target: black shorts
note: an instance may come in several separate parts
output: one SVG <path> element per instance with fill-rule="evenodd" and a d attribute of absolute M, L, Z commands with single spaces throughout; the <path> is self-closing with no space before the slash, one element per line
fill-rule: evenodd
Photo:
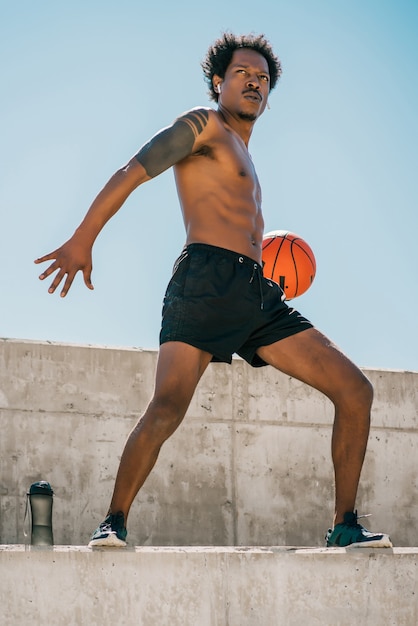
<path fill-rule="evenodd" d="M 256 353 L 257 349 L 312 327 L 311 323 L 284 302 L 284 295 L 279 285 L 263 276 L 262 267 L 251 258 L 226 249 L 204 244 L 190 244 L 184 250 L 176 262 L 164 297 L 160 338 L 160 344 L 171 341 L 181 341 L 212 354 L 214 361 L 230 363 L 234 352 L 255 367 L 267 365 Z"/>

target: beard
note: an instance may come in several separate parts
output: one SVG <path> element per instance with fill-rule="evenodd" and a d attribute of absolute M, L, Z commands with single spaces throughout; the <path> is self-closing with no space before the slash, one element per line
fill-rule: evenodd
<path fill-rule="evenodd" d="M 238 113 L 238 117 L 243 120 L 252 122 L 256 120 L 257 119 L 257 115 L 253 113 L 248 113 L 241 111 L 239 112 Z"/>

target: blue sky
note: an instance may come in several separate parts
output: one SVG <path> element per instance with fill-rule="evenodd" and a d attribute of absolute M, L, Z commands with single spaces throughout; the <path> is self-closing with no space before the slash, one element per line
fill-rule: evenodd
<path fill-rule="evenodd" d="M 117 1 L 74 0 L 70 3 L 48 0 L 0 3 L 0 65 L 3 89 L 0 101 L 0 245 L 1 333 L 3 337 L 115 346 L 157 347 L 162 297 L 175 259 L 184 243 L 184 232 L 171 170 L 135 191 L 94 244 L 93 293 L 87 290 L 79 276 L 65 300 L 47 293 L 48 285 L 37 280 L 41 269 L 32 260 L 56 248 L 70 236 L 106 180 L 152 135 L 186 109 L 199 105 L 210 105 L 199 65 L 208 47 L 223 31 L 266 33 L 283 63 L 283 76 L 270 98 L 271 107 L 255 125 L 250 147 L 263 190 L 263 202 L 266 230 L 289 229 L 306 239 L 316 254 L 317 276 L 309 292 L 291 302 L 362 367 L 418 370 L 417 310 L 418 92 L 418 4 L 413 0 L 316 0 L 214 1 L 204 4 L 182 0 L 175 3 Z"/>

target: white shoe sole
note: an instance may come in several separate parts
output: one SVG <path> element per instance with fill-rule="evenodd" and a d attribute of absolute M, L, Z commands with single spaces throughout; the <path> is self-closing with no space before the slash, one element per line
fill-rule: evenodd
<path fill-rule="evenodd" d="M 388 535 L 384 535 L 381 539 L 373 541 L 367 541 L 350 544 L 347 548 L 392 548 L 393 545 Z"/>
<path fill-rule="evenodd" d="M 124 547 L 127 545 L 126 542 L 118 538 L 116 534 L 112 532 L 105 537 L 95 539 L 91 539 L 87 547 Z"/>

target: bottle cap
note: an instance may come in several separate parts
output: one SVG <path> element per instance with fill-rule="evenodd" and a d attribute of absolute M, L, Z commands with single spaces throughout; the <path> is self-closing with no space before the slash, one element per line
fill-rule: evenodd
<path fill-rule="evenodd" d="M 53 490 L 50 484 L 46 481 L 40 481 L 33 483 L 30 487 L 28 495 L 53 495 Z"/>

